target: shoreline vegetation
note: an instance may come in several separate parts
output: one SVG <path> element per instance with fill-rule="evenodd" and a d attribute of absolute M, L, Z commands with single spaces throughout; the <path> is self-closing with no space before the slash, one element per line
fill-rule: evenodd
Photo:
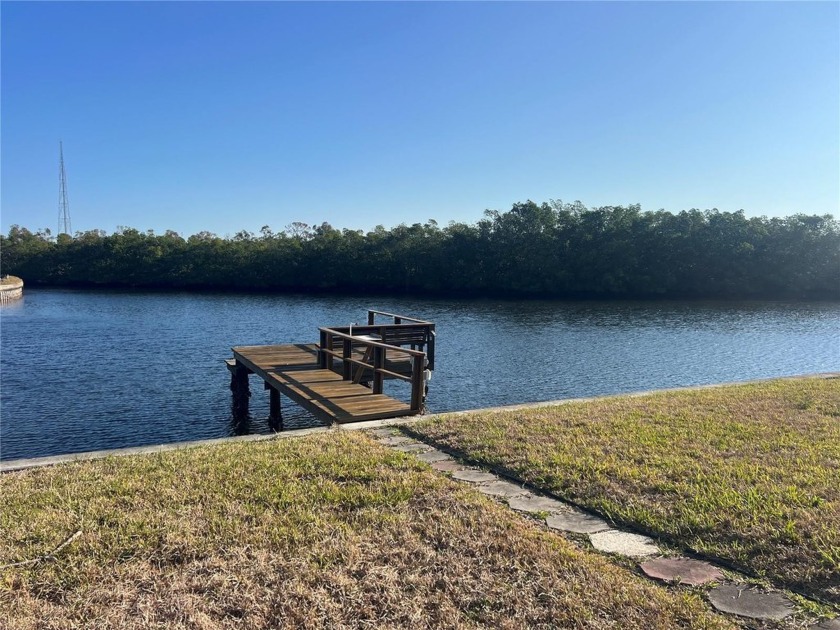
<path fill-rule="evenodd" d="M 387 229 L 381 226 L 367 232 L 294 222 L 278 233 L 265 225 L 258 234 L 242 231 L 229 238 L 203 232 L 185 238 L 171 230 L 161 235 L 125 227 L 110 235 L 100 230 L 57 235 L 13 225 L 7 235 L 0 235 L 0 265 L 4 272 L 24 276 L 30 286 L 45 286 L 337 293 L 476 297 L 624 299 L 629 298 L 772 299 L 840 299 L 837 271 L 840 266 L 840 223 L 831 216 L 796 214 L 782 218 L 746 218 L 743 212 L 689 210 L 675 214 L 665 211 L 643 212 L 639 205 L 592 208 L 553 200 L 545 203 L 516 203 L 508 212 L 488 211 L 477 224 L 451 223 L 441 228 L 435 220 Z"/>
<path fill-rule="evenodd" d="M 151 456 L 130 456 L 4 474 L 0 479 L 4 507 L 0 514 L 0 565 L 20 564 L 0 569 L 0 616 L 8 628 L 66 627 L 96 623 L 98 627 L 272 628 L 277 627 L 485 627 L 676 628 L 719 629 L 736 627 L 730 620 L 712 613 L 696 592 L 658 586 L 603 557 L 546 530 L 466 486 L 438 474 L 409 455 L 391 451 L 360 432 L 333 432 L 302 438 L 188 449 Z M 49 562 L 26 563 L 59 548 Z"/>
<path fill-rule="evenodd" d="M 815 377 L 614 398 L 533 409 L 471 413 L 424 420 L 407 429 L 412 434 L 586 508 L 618 524 L 628 526 L 705 557 L 722 560 L 737 569 L 840 607 L 840 377 Z"/>

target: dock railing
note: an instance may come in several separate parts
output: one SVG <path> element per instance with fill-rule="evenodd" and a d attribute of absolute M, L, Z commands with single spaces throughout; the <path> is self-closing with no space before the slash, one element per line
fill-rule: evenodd
<path fill-rule="evenodd" d="M 413 349 L 425 350 L 427 355 L 427 366 L 429 370 L 435 370 L 435 324 L 425 320 L 387 312 L 369 309 L 367 318 L 369 327 L 375 325 L 377 316 L 387 317 L 392 323 L 385 324 L 387 332 L 382 336 L 382 340 L 393 345 L 409 345 Z M 354 326 L 354 332 L 359 328 Z"/>
<path fill-rule="evenodd" d="M 410 406 L 412 411 L 421 412 L 425 388 L 424 372 L 427 354 L 420 350 L 404 348 L 397 344 L 388 343 L 390 329 L 405 326 L 416 326 L 413 324 L 394 324 L 374 326 L 352 326 L 352 336 L 347 328 L 320 328 L 319 364 L 322 369 L 331 369 L 333 358 L 342 361 L 342 376 L 344 380 L 352 380 L 354 366 L 360 369 L 369 369 L 373 375 L 372 390 L 374 394 L 382 394 L 385 377 L 401 379 L 411 383 L 411 399 Z M 410 358 L 412 364 L 411 375 L 406 375 L 387 369 L 387 355 L 389 351 L 393 353 L 399 353 Z M 353 355 L 353 347 L 360 347 L 366 349 L 361 359 Z M 379 340 L 370 336 L 377 333 Z"/>
<path fill-rule="evenodd" d="M 417 324 L 424 324 L 434 326 L 431 322 L 424 320 L 377 310 L 368 309 L 368 325 L 374 325 L 376 315 L 386 316 L 393 319 L 393 323 L 398 325 L 403 323 L 405 321 Z"/>

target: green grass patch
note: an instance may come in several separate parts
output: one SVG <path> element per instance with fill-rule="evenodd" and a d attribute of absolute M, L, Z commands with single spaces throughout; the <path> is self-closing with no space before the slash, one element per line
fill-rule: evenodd
<path fill-rule="evenodd" d="M 779 584 L 840 603 L 840 380 L 812 378 L 610 399 L 517 411 L 482 413 L 431 419 L 411 428 L 486 465 L 507 469 L 524 480 L 594 510 L 618 522 L 638 527 L 687 548 L 729 561 L 736 566 Z"/>
<path fill-rule="evenodd" d="M 301 438 L 219 446 L 58 466 L 0 475 L 0 565 L 47 555 L 79 529 L 81 533 L 48 561 L 0 570 L 0 617 L 9 629 L 42 627 L 195 628 L 427 627 L 726 628 L 730 622 L 715 615 L 692 592 L 676 592 L 651 584 L 595 554 L 586 552 L 405 455 L 385 449 L 362 434 L 341 432 Z"/>

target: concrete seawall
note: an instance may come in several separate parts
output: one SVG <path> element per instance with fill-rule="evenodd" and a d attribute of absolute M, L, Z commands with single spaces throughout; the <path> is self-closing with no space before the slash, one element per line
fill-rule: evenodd
<path fill-rule="evenodd" d="M 159 453 L 168 451 L 237 442 L 255 442 L 276 439 L 285 439 L 338 430 L 366 430 L 389 426 L 409 425 L 433 417 L 444 417 L 483 412 L 520 410 L 623 397 L 636 397 L 659 393 L 709 389 L 734 385 L 743 385 L 778 380 L 795 380 L 815 378 L 832 379 L 840 379 L 840 372 L 832 372 L 760 379 L 704 385 L 643 391 L 601 396 L 557 400 L 461 411 L 439 413 L 426 416 L 416 416 L 379 420 L 375 420 L 293 430 L 270 434 L 259 434 L 192 441 L 83 452 L 33 458 L 0 461 L 0 473 L 87 460 L 100 459 L 110 457 Z"/>
<path fill-rule="evenodd" d="M 2 279 L 2 283 L 0 283 L 0 304 L 2 304 L 16 300 L 21 298 L 23 293 L 23 281 L 19 278 L 9 276 Z"/>

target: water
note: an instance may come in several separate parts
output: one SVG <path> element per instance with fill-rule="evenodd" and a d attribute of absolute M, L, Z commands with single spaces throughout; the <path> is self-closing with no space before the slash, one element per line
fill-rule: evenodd
<path fill-rule="evenodd" d="M 252 376 L 251 421 L 238 427 L 231 418 L 229 375 L 223 363 L 233 345 L 318 341 L 317 326 L 364 323 L 367 307 L 416 316 L 437 323 L 436 369 L 426 407 L 434 412 L 651 389 L 840 370 L 840 303 L 791 303 L 479 301 L 94 291 L 26 289 L 24 300 L 0 308 L 0 458 L 7 459 L 226 436 L 242 431 L 268 433 L 268 395 Z M 316 419 L 283 399 L 286 427 L 318 425 Z M 385 391 L 406 398 L 407 389 L 389 381 Z"/>

